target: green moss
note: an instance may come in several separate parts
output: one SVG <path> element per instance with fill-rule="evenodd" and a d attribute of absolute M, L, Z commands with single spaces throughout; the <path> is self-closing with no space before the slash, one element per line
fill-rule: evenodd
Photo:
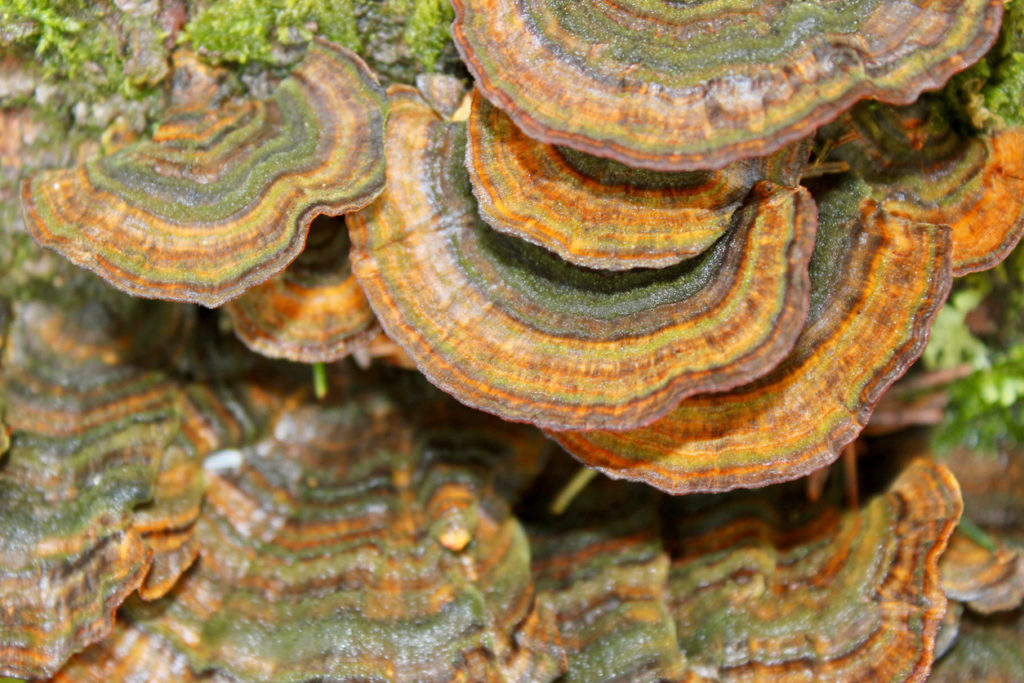
<path fill-rule="evenodd" d="M 408 60 L 421 70 L 435 70 L 449 40 L 449 27 L 454 14 L 446 0 L 216 0 L 199 10 L 183 31 L 182 40 L 190 41 L 205 54 L 217 61 L 249 62 L 256 61 L 279 63 L 283 56 L 280 49 L 309 41 L 315 33 L 354 50 L 372 62 L 387 64 Z M 400 29 L 395 37 L 378 35 L 377 26 L 395 25 Z"/>
<path fill-rule="evenodd" d="M 241 63 L 272 60 L 275 45 L 287 46 L 307 42 L 317 33 L 337 43 L 358 51 L 362 45 L 356 30 L 353 0 L 220 0 L 209 5 L 199 11 L 185 28 L 181 39 L 190 41 L 205 53 L 220 61 L 232 61 Z"/>
<path fill-rule="evenodd" d="M 454 12 L 448 0 L 415 0 L 404 33 L 404 39 L 415 59 L 425 68 L 431 68 L 439 59 L 446 44 L 449 40 L 449 28 L 454 18 Z"/>
<path fill-rule="evenodd" d="M 1024 249 L 1017 249 L 1003 264 L 991 271 L 971 275 L 958 282 L 956 291 L 937 319 L 924 358 L 926 365 L 934 370 L 967 363 L 973 367 L 973 373 L 948 385 L 949 404 L 944 421 L 935 432 L 936 445 L 941 449 L 962 445 L 994 452 L 1004 447 L 1024 446 L 1024 316 L 1019 315 L 1024 308 Z M 988 320 L 990 331 L 974 335 L 967 328 L 967 316 L 978 308 Z"/>
<path fill-rule="evenodd" d="M 159 26 L 156 13 L 122 12 L 111 2 L 85 2 L 81 0 L 0 0 L 0 53 L 19 55 L 38 65 L 43 81 L 59 85 L 69 101 L 77 99 L 97 100 L 116 93 L 133 99 L 142 96 L 163 79 L 167 71 L 167 54 L 163 42 L 165 34 Z"/>
<path fill-rule="evenodd" d="M 995 46 L 981 61 L 952 79 L 946 90 L 947 97 L 964 113 L 963 118 L 979 128 L 1015 126 L 1024 126 L 1024 0 L 1007 0 L 1000 36 Z"/>

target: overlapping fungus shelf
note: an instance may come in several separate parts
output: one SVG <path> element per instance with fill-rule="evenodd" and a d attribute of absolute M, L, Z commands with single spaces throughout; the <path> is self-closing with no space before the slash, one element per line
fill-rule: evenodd
<path fill-rule="evenodd" d="M 950 76 L 980 58 L 996 38 L 1002 14 L 1001 0 L 859 0 L 827 4 L 810 0 L 723 3 L 573 2 L 567 0 L 455 0 L 454 38 L 461 55 L 485 97 L 504 110 L 530 137 L 641 167 L 664 170 L 717 169 L 735 160 L 767 154 L 808 134 L 867 96 L 894 103 L 910 103 L 921 91 L 940 87 Z"/>
<path fill-rule="evenodd" d="M 663 519 L 673 557 L 668 579 L 679 644 L 696 670 L 705 671 L 716 680 L 829 681 L 922 681 L 931 669 L 936 632 L 947 606 L 939 581 L 938 560 L 961 514 L 958 485 L 947 469 L 921 460 L 904 471 L 886 494 L 875 497 L 861 510 L 844 512 L 828 506 L 800 510 L 791 499 L 802 494 L 792 486 L 783 497 L 762 492 L 728 496 L 696 511 L 682 504 L 680 517 Z"/>
<path fill-rule="evenodd" d="M 349 239 L 344 223 L 324 216 L 314 221 L 302 254 L 282 273 L 251 289 L 239 298 L 227 304 L 225 308 L 231 318 L 235 332 L 248 347 L 266 356 L 304 362 L 328 362 L 340 359 L 359 347 L 367 346 L 379 331 L 371 309 L 351 270 L 348 259 Z"/>
<path fill-rule="evenodd" d="M 895 107 L 874 103 L 862 103 L 821 132 L 823 140 L 836 142 L 831 155 L 850 164 L 852 171 L 870 184 L 877 199 L 888 212 L 917 221 L 951 226 L 953 231 L 953 273 L 957 276 L 995 266 L 1009 254 L 1024 234 L 1024 129 L 1010 128 L 985 132 L 964 133 L 965 124 L 956 122 L 948 104 L 940 96 L 925 96 L 908 107 Z"/>
<path fill-rule="evenodd" d="M 365 210 L 347 215 L 353 246 L 352 267 L 388 336 L 403 345 L 429 380 L 465 403 L 508 419 L 559 429 L 630 428 L 654 419 L 688 394 L 728 389 L 768 372 L 788 353 L 804 321 L 808 286 L 806 268 L 814 238 L 817 211 L 806 190 L 762 182 L 755 185 L 728 234 L 699 257 L 668 268 L 609 273 L 572 265 L 535 245 L 491 230 L 478 216 L 464 165 L 465 126 L 440 120 L 412 88 L 393 88 L 387 143 L 387 190 Z"/>
<path fill-rule="evenodd" d="M 786 186 L 796 185 L 807 160 L 810 145 L 797 143 L 772 156 L 736 162 L 719 171 L 676 173 L 637 169 L 562 147 L 537 142 L 521 132 L 504 112 L 491 104 L 476 91 L 468 122 L 466 165 L 482 218 L 494 229 L 534 243 L 577 265 L 612 270 L 669 266 L 706 250 L 731 227 L 734 215 L 755 183 L 765 178 Z"/>
<path fill-rule="evenodd" d="M 739 487 L 751 488 L 803 476 L 835 460 L 842 448 L 862 430 L 882 392 L 907 369 L 923 350 L 931 321 L 946 298 L 950 285 L 950 236 L 948 227 L 913 223 L 884 212 L 867 195 L 868 187 L 850 181 L 819 196 L 819 224 L 817 242 L 811 264 L 811 302 L 806 326 L 789 357 L 767 376 L 729 392 L 691 397 L 681 402 L 667 416 L 642 429 L 628 431 L 552 432 L 551 436 L 580 460 L 613 476 L 643 481 L 672 493 L 721 491 Z"/>
<path fill-rule="evenodd" d="M 301 251 L 311 219 L 318 214 L 337 215 L 364 205 L 380 192 L 384 181 L 382 142 L 386 100 L 372 73 L 352 52 L 318 40 L 312 44 L 305 58 L 267 100 L 229 101 L 197 109 L 192 102 L 158 128 L 153 138 L 75 168 L 39 173 L 22 184 L 22 205 L 28 229 L 40 244 L 54 249 L 78 265 L 95 271 L 116 287 L 134 295 L 218 306 L 285 268 Z"/>
<path fill-rule="evenodd" d="M 993 548 L 985 547 L 961 533 L 956 533 L 941 561 L 943 587 L 948 597 L 965 603 L 974 611 L 984 614 L 1012 610 L 1020 606 L 1024 600 L 1024 556 L 1021 549 L 998 545 Z"/>
<path fill-rule="evenodd" d="M 566 516 L 544 518 L 527 525 L 534 575 L 538 590 L 550 594 L 555 608 L 561 640 L 568 654 L 569 667 L 565 680 L 574 683 L 602 683 L 606 681 L 686 681 L 690 678 L 676 641 L 674 625 L 667 603 L 668 557 L 662 547 L 655 494 L 648 488 L 602 480 L 592 482 L 572 503 Z"/>
<path fill-rule="evenodd" d="M 132 604 L 126 613 L 141 631 L 161 636 L 172 649 L 185 655 L 192 670 L 260 681 L 363 680 L 426 681 L 454 679 L 544 681 L 556 678 L 565 665 L 550 609 L 532 593 L 526 536 L 486 478 L 503 464 L 463 449 L 440 446 L 402 420 L 403 409 L 361 377 L 331 389 L 329 396 L 346 395 L 341 404 L 292 403 L 272 427 L 271 436 L 244 450 L 241 468 L 213 473 L 198 527 L 203 549 L 199 562 L 163 600 Z"/>
<path fill-rule="evenodd" d="M 174 436 L 178 421 L 176 386 L 159 371 L 144 368 L 168 362 L 166 340 L 182 333 L 182 311 L 155 303 L 108 299 L 89 298 L 67 305 L 32 303 L 17 304 L 2 358 L 2 390 L 6 425 L 11 434 L 9 449 L 0 462 L 0 600 L 4 615 L 0 622 L 0 674 L 31 679 L 50 676 L 74 652 L 105 637 L 111 630 L 114 609 L 143 582 L 154 551 L 131 527 L 132 509 L 154 497 L 163 450 Z"/>

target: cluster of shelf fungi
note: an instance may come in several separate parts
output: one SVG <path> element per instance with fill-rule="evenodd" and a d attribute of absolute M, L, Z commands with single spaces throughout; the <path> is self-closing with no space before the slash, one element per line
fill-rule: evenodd
<path fill-rule="evenodd" d="M 954 464 L 907 445 L 872 456 L 856 506 L 834 485 L 808 498 L 804 479 L 848 453 L 884 391 L 919 357 L 954 278 L 999 264 L 1024 234 L 1024 130 L 993 116 L 972 123 L 951 97 L 934 91 L 990 52 L 1002 26 L 1003 0 L 695 3 L 456 0 L 453 36 L 471 79 L 436 73 L 384 88 L 356 54 L 319 39 L 266 99 L 248 97 L 230 74 L 181 49 L 175 59 L 173 105 L 152 135 L 76 167 L 36 173 L 20 186 L 24 222 L 34 239 L 77 265 L 61 298 L 19 299 L 0 309 L 0 675 L 62 681 L 365 681 L 918 680 L 934 678 L 1007 680 L 1022 674 L 1024 574 L 1024 462 L 959 486 Z M 601 473 L 555 515 L 548 507 L 578 462 Z M 966 503 L 973 518 L 1017 520 L 1016 527 L 955 534 Z"/>

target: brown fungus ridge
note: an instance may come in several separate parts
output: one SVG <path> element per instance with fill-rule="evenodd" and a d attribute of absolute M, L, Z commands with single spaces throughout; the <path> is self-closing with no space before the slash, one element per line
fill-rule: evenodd
<path fill-rule="evenodd" d="M 160 495 L 162 455 L 179 427 L 179 394 L 176 384 L 158 369 L 177 346 L 166 342 L 183 334 L 188 318 L 179 307 L 85 293 L 83 300 L 66 304 L 30 302 L 15 305 L 13 323 L 0 365 L 0 395 L 5 406 L 5 423 L 10 432 L 10 447 L 0 463 L 0 675 L 34 679 L 51 675 L 76 651 L 109 635 L 116 607 L 143 582 L 155 555 L 162 553 L 132 526 L 134 510 Z"/>
<path fill-rule="evenodd" d="M 820 133 L 826 145 L 835 144 L 830 155 L 849 164 L 852 171 L 871 185 L 875 197 L 888 212 L 911 220 L 946 225 L 952 228 L 954 277 L 994 267 L 1008 255 L 1024 235 L 1024 128 L 972 131 L 956 120 L 946 101 L 937 96 L 926 96 L 910 106 L 896 107 L 875 103 L 860 104 Z"/>
<path fill-rule="evenodd" d="M 902 375 L 923 350 L 931 323 L 948 294 L 951 282 L 949 228 L 915 223 L 888 214 L 866 197 L 867 188 L 856 183 L 847 183 L 820 196 L 818 240 L 811 263 L 811 303 L 806 325 L 791 354 L 768 375 L 730 392 L 689 397 L 661 419 L 639 430 L 548 433 L 579 460 L 614 477 L 642 481 L 674 494 L 753 488 L 801 477 L 832 462 L 867 423 L 873 407 L 887 387 Z"/>
<path fill-rule="evenodd" d="M 965 603 L 974 611 L 983 614 L 989 614 L 1017 609 L 1024 601 L 1024 549 L 1000 544 L 992 548 L 984 547 L 964 534 L 958 532 L 953 537 L 941 563 L 943 587 L 948 597 Z"/>
<path fill-rule="evenodd" d="M 468 123 L 466 164 L 482 218 L 494 229 L 540 245 L 572 263 L 592 268 L 622 270 L 640 267 L 666 267 L 703 252 L 728 231 L 751 188 L 760 180 L 770 180 L 784 186 L 797 186 L 810 150 L 809 140 L 798 142 L 771 156 L 735 162 L 718 171 L 666 172 L 637 169 L 562 147 L 537 142 L 518 129 L 509 117 L 475 91 Z"/>
<path fill-rule="evenodd" d="M 453 34 L 457 48 L 486 98 L 507 112 L 526 134 L 545 143 L 561 145 L 635 166 L 660 170 L 694 170 L 720 168 L 739 159 L 766 155 L 813 132 L 861 99 L 872 98 L 894 103 L 911 103 L 922 91 L 941 87 L 949 77 L 981 58 L 998 36 L 1003 8 L 1002 0 L 858 0 L 822 3 L 815 0 L 770 0 L 758 3 L 715 0 L 675 3 L 550 0 L 455 0 Z"/>
<path fill-rule="evenodd" d="M 267 100 L 230 101 L 203 108 L 190 100 L 158 128 L 151 141 L 140 142 L 78 167 L 36 174 L 22 184 L 21 197 L 27 228 L 40 244 L 54 249 L 76 264 L 94 271 L 116 287 L 133 295 L 218 306 L 284 269 L 301 252 L 311 219 L 318 214 L 338 215 L 365 205 L 382 190 L 384 179 L 382 140 L 387 101 L 373 74 L 353 52 L 316 39 L 304 59 Z M 204 95 L 218 90 L 200 77 L 197 86 Z"/>
<path fill-rule="evenodd" d="M 770 490 L 702 500 L 678 499 L 662 521 L 673 558 L 669 574 L 670 608 L 674 617 L 680 646 L 694 668 L 719 681 L 923 681 L 933 663 L 936 634 L 948 603 L 940 585 L 938 560 L 963 510 L 956 481 L 947 469 L 923 459 L 908 466 L 885 493 L 875 497 L 859 510 L 842 511 L 830 505 L 795 506 L 793 498 L 801 495 L 795 486 L 783 487 L 782 495 Z"/>
<path fill-rule="evenodd" d="M 354 271 L 387 334 L 406 349 L 429 380 L 464 403 L 508 419 L 556 429 L 631 428 L 657 418 L 684 397 L 697 392 L 726 390 L 770 371 L 789 351 L 804 321 L 808 287 L 806 265 L 812 250 L 816 220 L 815 204 L 806 190 L 759 182 L 735 217 L 732 230 L 701 256 L 669 268 L 610 273 L 575 266 L 530 243 L 493 231 L 479 218 L 464 165 L 465 126 L 439 119 L 411 88 L 394 87 L 386 146 L 388 177 L 385 193 L 366 209 L 348 215 Z"/>
<path fill-rule="evenodd" d="M 350 243 L 344 223 L 322 215 L 313 221 L 304 251 L 286 270 L 252 289 L 225 306 L 237 335 L 250 349 L 269 357 L 309 363 L 334 361 L 349 355 L 357 348 L 366 347 L 379 332 L 373 313 L 362 290 L 351 271 L 348 255 Z"/>
<path fill-rule="evenodd" d="M 532 591 L 526 536 L 494 488 L 490 477 L 504 464 L 490 452 L 421 431 L 403 417 L 422 390 L 419 377 L 343 373 L 336 369 L 326 403 L 306 399 L 290 405 L 278 417 L 265 438 L 244 450 L 240 468 L 213 472 L 197 531 L 203 545 L 199 561 L 161 601 L 128 605 L 126 615 L 139 629 L 162 638 L 173 650 L 184 655 L 191 670 L 246 680 L 273 681 L 318 681 L 553 680 L 565 666 L 550 607 Z M 460 527 L 469 539 L 466 543 L 452 542 Z"/>

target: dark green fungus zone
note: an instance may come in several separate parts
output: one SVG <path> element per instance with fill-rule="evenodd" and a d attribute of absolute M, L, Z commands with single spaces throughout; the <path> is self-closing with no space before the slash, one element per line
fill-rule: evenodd
<path fill-rule="evenodd" d="M 767 154 L 809 134 L 863 98 L 908 104 L 922 91 L 940 87 L 954 74 L 979 59 L 997 38 L 1004 4 L 998 0 L 932 0 L 916 3 L 905 0 L 862 0 L 825 4 L 803 0 L 772 0 L 758 5 L 712 2 L 655 5 L 648 2 L 595 2 L 582 5 L 565 0 L 456 0 L 453 33 L 458 49 L 485 97 L 508 114 L 527 135 L 546 143 L 563 145 L 637 166 L 663 170 L 717 169 L 735 160 Z M 908 35 L 914 35 L 914 50 L 905 48 Z"/>
<path fill-rule="evenodd" d="M 804 320 L 808 289 L 806 269 L 813 242 L 817 211 L 807 191 L 762 183 L 756 186 L 742 209 L 737 212 L 729 234 L 700 257 L 668 268 L 608 272 L 572 265 L 540 247 L 493 230 L 479 219 L 464 165 L 465 127 L 442 122 L 413 92 L 401 90 L 393 98 L 388 142 L 388 188 L 374 204 L 348 218 L 353 244 L 353 268 L 387 333 L 407 349 L 428 379 L 466 403 L 511 420 L 530 422 L 552 428 L 628 428 L 656 418 L 686 394 L 732 388 L 768 371 L 788 353 Z"/>
<path fill-rule="evenodd" d="M 310 222 L 318 214 L 338 215 L 365 205 L 380 192 L 384 182 L 382 140 L 387 104 L 380 86 L 368 68 L 351 52 L 318 40 L 312 44 L 306 57 L 267 100 L 225 103 L 205 108 L 190 104 L 159 127 L 152 138 L 76 168 L 38 173 L 22 185 L 22 203 L 28 229 L 40 244 L 53 248 L 78 265 L 93 270 L 120 289 L 137 296 L 219 305 L 281 270 L 302 251 Z"/>

